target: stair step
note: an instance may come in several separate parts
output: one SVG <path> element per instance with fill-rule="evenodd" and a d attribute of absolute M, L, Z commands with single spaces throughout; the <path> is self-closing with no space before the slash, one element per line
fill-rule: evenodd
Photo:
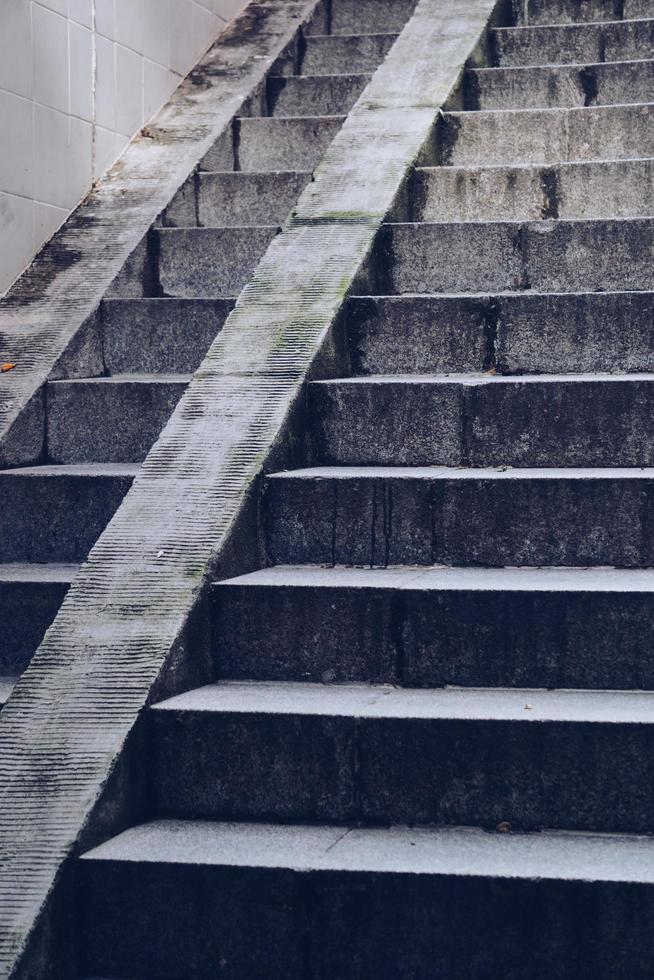
<path fill-rule="evenodd" d="M 234 977 L 281 977 L 297 980 L 307 975 L 307 963 L 315 978 L 420 977 L 428 963 L 432 975 L 458 980 L 500 977 L 504 980 L 543 980 L 557 963 L 561 977 L 583 976 L 611 980 L 623 974 L 631 980 L 650 980 L 651 960 L 642 952 L 654 911 L 654 842 L 646 836 L 576 834 L 552 831 L 535 834 L 489 833 L 473 828 L 374 828 L 222 823 L 161 820 L 135 827 L 84 855 L 77 866 L 82 881 L 78 909 L 85 971 L 99 975 L 166 977 L 212 976 L 212 964 L 226 960 Z"/>
<path fill-rule="evenodd" d="M 470 110 L 561 108 L 654 102 L 654 60 L 642 60 L 581 65 L 470 69 L 466 79 L 466 108 Z"/>
<path fill-rule="evenodd" d="M 312 176 L 309 172 L 270 172 L 266 173 L 224 172 L 220 173 L 200 173 L 198 181 L 197 224 L 206 227 L 282 225 Z"/>
<path fill-rule="evenodd" d="M 412 184 L 410 219 L 416 221 L 440 222 L 479 221 L 519 221 L 557 218 L 578 220 L 654 216 L 654 159 L 625 161 L 576 162 L 547 167 L 522 166 L 465 168 L 445 167 L 419 169 L 415 172 Z"/>
<path fill-rule="evenodd" d="M 235 819 L 319 820 L 480 825 L 494 828 L 501 820 L 527 831 L 542 828 L 645 833 L 651 829 L 651 760 L 654 743 L 654 692 L 548 691 L 529 689 L 412 689 L 362 684 L 330 685 L 309 683 L 224 681 L 181 694 L 154 706 L 149 713 L 151 756 L 148 767 L 155 810 L 166 815 Z"/>
<path fill-rule="evenodd" d="M 220 331 L 234 304 L 234 299 L 139 298 L 135 299 L 104 299 L 102 306 L 103 349 L 105 366 L 110 375 L 129 374 L 192 374 L 199 366 L 211 344 Z"/>
<path fill-rule="evenodd" d="M 94 464 L 90 465 L 47 465 L 0 471 L 0 498 L 4 502 L 0 514 L 0 561 L 7 563 L 75 563 L 83 560 L 115 512 L 138 470 L 138 465 Z"/>
<path fill-rule="evenodd" d="M 645 59 L 654 57 L 654 19 L 617 21 L 595 24 L 575 24 L 552 26 L 505 28 L 494 29 L 491 34 L 494 55 L 498 65 L 502 67 L 540 66 L 559 64 L 581 64 Z"/>
<path fill-rule="evenodd" d="M 201 161 L 201 171 L 212 172 L 231 170 L 256 173 L 285 171 L 310 172 L 315 169 L 327 148 L 343 124 L 345 116 L 311 116 L 306 118 L 294 117 L 243 117 L 234 119 L 232 127 L 212 148 Z"/>
<path fill-rule="evenodd" d="M 413 13 L 417 0 L 393 0 L 392 4 L 385 0 L 332 0 L 330 14 L 330 33 L 335 34 L 356 34 L 399 33 Z"/>
<path fill-rule="evenodd" d="M 630 568 L 654 567 L 654 538 L 650 531 L 654 517 L 654 469 L 492 469 L 380 467 L 317 467 L 269 475 L 267 480 L 265 525 L 269 561 L 273 564 L 434 565 L 530 566 L 535 565 L 580 566 L 612 565 Z"/>
<path fill-rule="evenodd" d="M 654 15 L 654 5 L 651 0 L 524 0 L 524 2 L 513 4 L 518 23 L 525 24 L 544 24 L 592 22 L 649 17 Z"/>
<path fill-rule="evenodd" d="M 440 155 L 442 164 L 460 166 L 498 166 L 516 164 L 557 165 L 562 162 L 642 158 L 654 157 L 654 104 L 644 105 L 608 106 L 566 109 L 517 110 L 449 113 L 444 116 L 439 134 Z"/>
<path fill-rule="evenodd" d="M 436 373 L 480 371 L 492 367 L 506 374 L 654 371 L 654 294 L 650 292 L 555 293 L 508 293 L 489 295 L 412 295 L 351 298 L 347 308 L 347 330 L 353 371 L 358 374 L 411 373 L 431 372 Z"/>
<path fill-rule="evenodd" d="M 307 37 L 301 64 L 302 75 L 329 75 L 354 73 L 358 74 L 374 72 L 385 58 L 398 36 L 396 33 L 382 33 L 378 34 L 334 35 L 316 35 Z"/>
<path fill-rule="evenodd" d="M 165 295 L 181 297 L 232 297 L 238 294 L 249 280 L 268 246 L 280 229 L 275 226 L 257 227 L 198 228 L 180 229 L 162 228 L 155 232 L 158 241 L 159 271 L 160 285 Z"/>
<path fill-rule="evenodd" d="M 267 84 L 267 95 L 268 115 L 275 117 L 295 117 L 347 115 L 370 79 L 370 74 L 335 75 L 299 76 L 269 76 Z"/>
<path fill-rule="evenodd" d="M 654 572 L 606 568 L 511 568 L 395 567 L 383 569 L 309 566 L 276 566 L 215 584 L 212 590 L 212 644 L 216 675 L 224 679 L 243 680 L 338 682 L 364 681 L 421 687 L 432 686 L 621 689 L 654 690 L 654 663 L 650 654 L 653 619 Z"/>
<path fill-rule="evenodd" d="M 568 375 L 504 376 L 486 373 L 477 375 L 402 375 L 336 379 L 311 383 L 309 387 L 309 421 L 315 462 L 328 465 L 477 466 L 654 466 L 654 436 L 649 425 L 654 413 L 654 375 Z"/>
<path fill-rule="evenodd" d="M 64 380 L 47 383 L 47 439 L 49 459 L 55 463 L 134 463 L 143 461 L 161 432 L 190 381 L 190 375 L 150 375 L 127 374 L 96 378 Z"/>
<path fill-rule="evenodd" d="M 650 290 L 654 285 L 654 218 L 583 221 L 412 223 L 386 225 L 377 241 L 377 254 L 381 267 L 381 291 L 388 293 L 422 293 L 519 290 L 529 289 L 539 292 L 567 292 L 617 290 Z"/>
<path fill-rule="evenodd" d="M 0 565 L 0 620 L 3 624 L 0 645 L 0 675 L 18 675 L 24 670 L 56 615 L 70 585 L 79 567 L 75 564 L 42 564 L 9 563 Z"/>

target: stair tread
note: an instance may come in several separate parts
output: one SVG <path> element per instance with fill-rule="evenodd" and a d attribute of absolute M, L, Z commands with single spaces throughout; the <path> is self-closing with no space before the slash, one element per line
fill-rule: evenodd
<path fill-rule="evenodd" d="M 491 384 L 545 384 L 562 383 L 581 384 L 599 382 L 623 382 L 654 381 L 654 373 L 648 372 L 618 373 L 602 373 L 598 372 L 558 374 L 496 374 L 488 372 L 458 373 L 448 374 L 380 374 L 360 375 L 314 381 L 313 385 L 327 386 L 351 384 L 355 385 L 368 384 L 429 384 L 433 385 L 448 384 L 458 384 L 472 386 Z"/>
<path fill-rule="evenodd" d="M 581 21 L 567 23 L 535 24 L 522 24 L 507 26 L 493 27 L 491 32 L 494 34 L 501 34 L 508 35 L 521 32 L 530 31 L 538 31 L 567 28 L 579 30 L 584 29 L 600 27 L 605 28 L 611 28 L 616 26 L 651 23 L 653 18 L 641 17 L 635 18 L 626 18 L 622 20 L 609 20 L 585 22 Z"/>
<path fill-rule="evenodd" d="M 510 115 L 523 116 L 527 114 L 580 113 L 590 114 L 610 111 L 614 112 L 621 109 L 634 110 L 654 109 L 654 102 L 640 102 L 638 103 L 612 103 L 608 105 L 576 106 L 555 106 L 521 107 L 466 109 L 450 109 L 443 112 L 443 119 L 464 117 L 473 118 L 492 115 L 505 116 Z M 483 69 L 487 70 L 501 70 L 499 69 Z"/>
<path fill-rule="evenodd" d="M 552 164 L 524 163 L 519 162 L 498 164 L 485 164 L 425 166 L 415 168 L 415 173 L 434 175 L 445 172 L 448 174 L 490 172 L 502 173 L 515 171 L 536 172 L 555 170 L 559 168 L 574 169 L 583 169 L 605 167 L 618 169 L 630 164 L 650 162 L 654 157 L 650 156 L 637 157 L 582 160 L 562 160 Z M 590 220 L 603 220 L 595 218 Z"/>
<path fill-rule="evenodd" d="M 133 827 L 81 856 L 82 861 L 189 865 L 193 866 L 281 868 L 299 871 L 344 871 L 535 879 L 654 883 L 654 840 L 649 836 L 560 831 L 544 831 L 533 833 L 492 833 L 469 827 L 372 828 L 345 826 L 228 823 L 194 820 L 158 820 Z"/>
<path fill-rule="evenodd" d="M 654 479 L 654 467 L 596 467 L 527 467 L 521 468 L 495 467 L 398 466 L 316 466 L 267 474 L 267 479 L 350 479 L 354 478 L 385 479 L 412 479 L 416 480 L 445 479 L 455 480 L 478 479 L 515 480 L 520 479 L 592 479 L 596 480 L 609 479 Z"/>
<path fill-rule="evenodd" d="M 70 583 L 76 575 L 80 566 L 75 563 L 0 563 L 0 583 Z"/>
<path fill-rule="evenodd" d="M 538 591 L 583 591 L 619 593 L 654 592 L 654 569 L 621 569 L 610 567 L 547 567 L 487 568 L 440 566 L 391 566 L 383 568 L 355 568 L 348 566 L 310 566 L 279 565 L 215 583 L 215 588 L 238 586 L 250 587 L 310 587 L 412 590 Z"/>
<path fill-rule="evenodd" d="M 43 477 L 73 476 L 124 476 L 133 477 L 139 472 L 141 464 L 137 463 L 89 463 L 75 464 L 47 464 L 0 470 L 0 478 L 8 475 L 14 477 L 19 476 L 32 477 L 36 476 Z"/>
<path fill-rule="evenodd" d="M 92 384 L 105 385 L 146 384 L 151 385 L 188 384 L 192 378 L 192 374 L 154 373 L 122 373 L 106 376 L 82 378 L 60 379 L 48 383 L 53 386 L 68 385 L 88 385 Z"/>
<path fill-rule="evenodd" d="M 586 62 L 588 61 L 561 64 L 531 65 L 514 65 L 470 68 L 476 75 L 488 76 L 492 73 L 507 72 L 531 72 L 554 71 L 566 72 L 571 69 L 582 68 L 604 68 L 622 65 L 637 65 L 654 62 L 653 58 L 632 58 L 608 61 Z M 548 25 L 553 27 L 558 25 Z"/>

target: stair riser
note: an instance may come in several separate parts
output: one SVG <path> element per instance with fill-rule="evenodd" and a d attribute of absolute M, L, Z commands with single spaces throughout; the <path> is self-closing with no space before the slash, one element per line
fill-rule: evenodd
<path fill-rule="evenodd" d="M 309 387 L 309 416 L 315 465 L 334 465 L 565 466 L 654 466 L 654 439 L 650 421 L 654 416 L 654 381 L 490 382 L 484 384 L 379 382 L 372 380 L 361 383 L 335 382 L 314 384 Z"/>
<path fill-rule="evenodd" d="M 358 35 L 384 33 L 399 33 L 412 14 L 416 5 L 416 0 L 393 0 L 392 5 L 383 0 L 333 0 L 331 7 L 330 30 L 332 34 Z"/>
<path fill-rule="evenodd" d="M 298 76 L 274 77 L 269 78 L 267 92 L 268 114 L 275 117 L 299 117 L 344 115 L 348 113 L 367 84 L 369 75 L 335 75 L 307 77 Z"/>
<path fill-rule="evenodd" d="M 55 463 L 122 463 L 139 462 L 144 459 L 174 410 L 186 387 L 186 382 L 107 382 L 90 380 L 52 383 L 48 386 L 47 415 L 48 450 L 51 461 Z"/>
<path fill-rule="evenodd" d="M 316 980 L 419 977 L 427 962 L 432 975 L 455 980 L 541 980 L 591 976 L 596 980 L 615 980 L 621 973 L 633 980 L 650 980 L 649 937 L 654 927 L 654 889 L 643 885 L 571 881 L 525 880 L 385 873 L 295 872 L 284 869 L 210 868 L 194 865 L 81 862 L 80 930 L 84 940 L 84 969 L 89 976 L 142 976 L 158 980 L 192 976 L 204 980 L 215 977 L 215 962 L 227 961 L 233 977 L 281 977 L 298 980 L 307 976 L 307 962 Z"/>
<path fill-rule="evenodd" d="M 611 163 L 582 164 L 539 169 L 521 168 L 460 170 L 447 168 L 417 171 L 414 180 L 410 220 L 433 222 L 478 221 L 529 221 L 550 218 L 573 219 L 624 218 L 654 215 L 654 160 Z"/>
<path fill-rule="evenodd" d="M 513 7 L 516 23 L 521 24 L 575 23 L 629 19 L 642 16 L 651 16 L 652 12 L 650 0 L 513 0 Z"/>
<path fill-rule="evenodd" d="M 131 478 L 125 475 L 81 476 L 66 475 L 56 476 L 27 476 L 5 473 L 0 476 L 0 494 L 3 504 L 0 520 L 0 554 L 2 562 L 77 562 L 84 559 L 120 504 L 131 483 Z"/>
<path fill-rule="evenodd" d="M 237 819 L 275 819 L 305 821 L 366 821 L 395 824 L 428 823 L 495 827 L 501 820 L 528 831 L 541 828 L 643 833 L 651 831 L 654 796 L 654 725 L 589 724 L 556 722 L 363 718 L 330 716 L 167 711 L 153 711 L 150 721 L 153 754 L 149 769 L 157 811 L 165 815 Z"/>
<path fill-rule="evenodd" d="M 654 286 L 654 220 L 644 218 L 624 221 L 512 223 L 388 225 L 378 241 L 378 257 L 382 291 L 393 293 L 475 292 L 530 289 L 545 292 L 572 292 L 600 290 L 646 290 Z"/>
<path fill-rule="evenodd" d="M 466 105 L 468 109 L 494 110 L 546 108 L 566 108 L 653 102 L 654 98 L 654 61 L 641 61 L 586 66 L 539 67 L 520 69 L 485 69 L 469 72 L 466 85 Z"/>
<path fill-rule="evenodd" d="M 352 299 L 348 305 L 347 326 L 353 370 L 355 374 L 468 372 L 485 370 L 493 366 L 502 374 L 638 371 L 654 371 L 654 296 L 646 293 L 591 293 L 580 295 L 516 295 L 467 297 L 369 297 Z"/>
<path fill-rule="evenodd" d="M 163 295 L 177 297 L 230 297 L 237 296 L 250 278 L 268 246 L 277 233 L 277 228 L 267 227 L 184 229 L 161 229 L 157 232 L 159 280 Z"/>
<path fill-rule="evenodd" d="M 243 173 L 227 174 L 202 174 L 199 179 L 198 208 L 198 222 L 200 226 L 209 227 L 259 225 L 281 225 L 286 219 L 310 178 L 310 173 L 290 173 L 261 175 Z"/>
<path fill-rule="evenodd" d="M 453 114 L 447 117 L 439 132 L 439 149 L 441 162 L 447 165 L 464 166 L 481 166 L 523 164 L 554 165 L 565 161 L 622 160 L 654 156 L 654 106 L 634 106 L 563 110 Z"/>
<path fill-rule="evenodd" d="M 266 526 L 269 560 L 274 564 L 333 564 L 385 566 L 399 564 L 421 565 L 558 566 L 591 566 L 612 565 L 636 568 L 654 566 L 654 482 L 648 479 L 586 479 L 525 477 L 462 479 L 453 475 L 435 479 L 410 477 L 276 478 L 268 480 Z"/>
<path fill-rule="evenodd" d="M 343 118 L 338 116 L 319 118 L 245 118 L 234 120 L 234 132 L 228 132 L 205 156 L 201 165 L 203 170 L 211 172 L 232 170 L 255 173 L 285 171 L 310 172 L 317 166 L 327 147 L 342 126 Z"/>
<path fill-rule="evenodd" d="M 496 63 L 503 67 L 516 67 L 529 65 L 586 64 L 646 59 L 654 57 L 654 20 L 615 22 L 599 25 L 574 25 L 544 28 L 526 28 L 496 31 L 492 34 Z"/>
<path fill-rule="evenodd" d="M 220 331 L 233 305 L 233 300 L 178 300 L 141 299 L 137 300 L 105 300 L 102 310 L 103 348 L 105 365 L 109 374 L 146 373 L 191 374 L 198 368 L 209 347 Z"/>
<path fill-rule="evenodd" d="M 68 590 L 68 583 L 38 582 L 1 582 L 0 587 L 0 622 L 2 622 L 2 643 L 0 649 L 0 676 L 18 675 L 25 669 L 47 630 L 51 624 Z"/>
<path fill-rule="evenodd" d="M 306 76 L 357 73 L 372 73 L 379 66 L 394 43 L 396 34 L 379 34 L 375 35 L 308 37 L 301 67 L 302 74 Z"/>
<path fill-rule="evenodd" d="M 216 677 L 237 680 L 372 682 L 421 687 L 444 686 L 609 689 L 654 689 L 654 668 L 650 655 L 654 615 L 651 593 L 431 590 L 232 586 L 220 586 L 213 591 L 213 646 Z"/>

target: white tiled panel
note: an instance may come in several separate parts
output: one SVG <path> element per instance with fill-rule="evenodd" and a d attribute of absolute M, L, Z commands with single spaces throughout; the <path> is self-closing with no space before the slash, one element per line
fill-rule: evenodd
<path fill-rule="evenodd" d="M 247 0 L 0 0 L 0 289 L 1 296 L 89 190 L 92 182 L 113 164 L 132 137 L 154 115 L 224 27 L 227 21 L 243 8 Z"/>

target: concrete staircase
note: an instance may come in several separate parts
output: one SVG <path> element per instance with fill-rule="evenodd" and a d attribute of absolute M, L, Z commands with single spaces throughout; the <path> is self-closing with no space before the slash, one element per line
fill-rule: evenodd
<path fill-rule="evenodd" d="M 654 0 L 525 0 L 518 25 L 493 31 L 494 67 L 470 70 L 436 134 L 439 165 L 415 170 L 406 201 L 379 235 L 373 264 L 374 294 L 348 299 L 349 376 L 312 383 L 307 392 L 307 468 L 268 475 L 261 513 L 269 567 L 216 585 L 211 598 L 215 683 L 154 705 L 144 720 L 150 819 L 88 852 L 77 864 L 81 976 L 125 978 L 422 978 L 426 980 L 651 977 L 654 886 L 654 665 L 651 655 L 654 579 L 654 409 L 652 149 Z M 17 501 L 32 493 L 44 530 L 29 517 L 10 556 L 29 602 L 46 593 L 54 610 L 66 579 L 60 563 L 41 579 L 26 562 L 78 562 L 117 502 L 221 319 L 375 64 L 383 56 L 410 5 L 367 2 L 333 4 L 332 37 L 308 37 L 304 63 L 315 75 L 279 76 L 266 92 L 272 117 L 237 120 L 234 139 L 180 197 L 153 238 L 160 291 L 169 298 L 115 299 L 105 303 L 107 378 L 51 385 L 50 465 L 0 476 L 15 481 Z M 67 507 L 83 513 L 90 497 L 105 502 L 102 515 L 74 540 L 62 535 Z M 82 406 L 74 432 L 62 423 Z"/>
<path fill-rule="evenodd" d="M 394 41 L 413 8 L 414 1 L 386 4 L 340 0 L 332 5 L 331 36 L 313 34 L 309 23 L 299 61 L 280 61 L 279 74 L 270 76 L 260 98 L 251 100 L 247 116 L 235 118 L 229 132 L 213 148 L 150 233 L 144 270 L 123 274 L 103 302 L 101 312 L 104 376 L 52 381 L 47 386 L 47 442 L 42 465 L 0 471 L 0 611 L 5 625 L 0 643 L 0 708 L 55 616 L 74 574 L 117 508 L 145 458 L 272 238 L 276 235 L 352 105 Z"/>

